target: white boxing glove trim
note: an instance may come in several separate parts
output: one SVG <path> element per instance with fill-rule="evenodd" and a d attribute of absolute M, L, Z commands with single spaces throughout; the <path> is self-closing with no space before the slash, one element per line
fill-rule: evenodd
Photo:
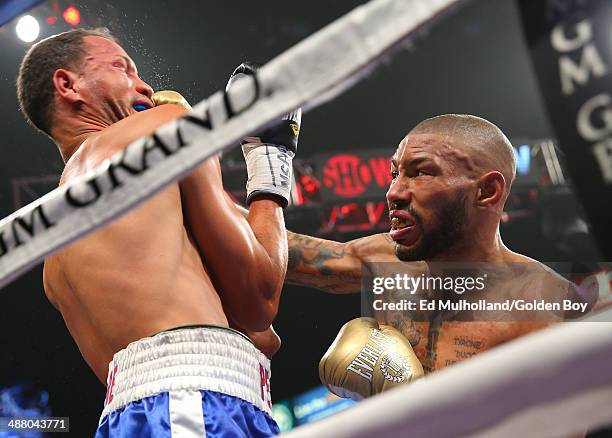
<path fill-rule="evenodd" d="M 292 170 L 292 162 L 294 155 L 293 151 L 288 151 L 285 147 L 272 144 L 252 143 L 247 143 L 242 146 L 243 153 L 246 161 L 248 178 L 246 186 L 247 194 L 247 206 L 251 201 L 254 195 L 264 193 L 280 196 L 283 200 L 283 206 L 288 205 L 291 190 Z"/>

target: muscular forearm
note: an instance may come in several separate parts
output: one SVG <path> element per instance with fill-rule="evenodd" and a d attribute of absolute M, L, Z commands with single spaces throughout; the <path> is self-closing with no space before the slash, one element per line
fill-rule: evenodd
<path fill-rule="evenodd" d="M 287 267 L 287 232 L 286 232 L 283 212 L 276 201 L 273 197 L 259 196 L 253 200 L 251 204 L 247 221 L 258 243 L 264 249 L 264 253 L 259 257 L 268 257 L 268 264 L 273 267 L 275 275 L 266 277 L 267 287 L 271 289 L 267 292 L 263 291 L 264 295 L 275 304 L 274 314 L 276 314 L 281 291 L 284 280 Z"/>
<path fill-rule="evenodd" d="M 356 262 L 347 252 L 348 248 L 346 244 L 320 239 L 287 231 L 288 253 L 288 262 L 285 282 L 289 284 L 308 286 L 330 293 L 359 293 L 361 289 L 361 272 L 360 263 Z M 241 206 L 235 205 L 245 218 L 249 216 L 249 211 Z M 340 267 L 334 265 L 334 261 L 339 262 Z"/>
<path fill-rule="evenodd" d="M 286 283 L 313 287 L 329 293 L 359 293 L 361 289 L 361 263 L 350 251 L 350 247 L 346 244 L 316 238 L 287 231 L 289 258 L 286 279 Z"/>
<path fill-rule="evenodd" d="M 267 248 L 269 252 L 278 252 L 277 257 L 285 260 L 284 267 L 286 271 L 287 237 L 287 231 L 285 230 L 284 217 L 281 210 L 277 209 L 277 202 L 270 197 L 259 197 L 252 201 L 250 211 L 238 204 L 234 204 L 237 210 L 248 222 L 260 242 Z M 269 210 L 274 208 L 274 212 Z M 272 217 L 272 222 L 269 221 Z"/>
<path fill-rule="evenodd" d="M 362 269 L 363 258 L 394 259 L 394 246 L 387 233 L 372 235 L 346 243 L 342 243 L 318 238 L 287 231 L 288 253 L 288 262 L 285 283 L 312 287 L 325 292 L 337 294 L 361 293 Z M 247 218 L 249 210 L 237 205 L 238 210 Z"/>
<path fill-rule="evenodd" d="M 286 267 L 286 238 L 282 210 L 275 202 L 264 199 L 252 202 L 254 209 L 252 223 L 246 221 L 223 190 L 218 161 L 209 160 L 181 182 L 180 186 L 186 220 L 192 232 L 206 265 L 226 307 L 238 324 L 248 330 L 258 331 L 267 329 L 276 314 Z"/>
<path fill-rule="evenodd" d="M 361 269 L 345 260 L 348 256 L 345 244 L 320 239 L 287 231 L 288 253 L 288 262 L 285 283 L 313 287 L 329 293 L 360 293 Z M 249 215 L 249 210 L 236 204 L 237 208 L 246 219 Z M 329 264 L 336 260 L 343 264 L 344 269 L 339 269 Z"/>

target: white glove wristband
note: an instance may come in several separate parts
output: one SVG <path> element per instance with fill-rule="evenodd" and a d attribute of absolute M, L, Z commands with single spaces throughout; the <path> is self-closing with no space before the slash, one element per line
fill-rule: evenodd
<path fill-rule="evenodd" d="M 287 207 L 290 197 L 292 173 L 292 160 L 295 154 L 291 151 L 288 151 L 285 147 L 272 144 L 258 143 L 247 143 L 242 146 L 243 152 L 247 166 L 247 170 L 248 178 L 246 186 L 247 194 L 247 206 L 255 195 L 264 193 L 279 196 L 282 200 L 282 206 Z"/>

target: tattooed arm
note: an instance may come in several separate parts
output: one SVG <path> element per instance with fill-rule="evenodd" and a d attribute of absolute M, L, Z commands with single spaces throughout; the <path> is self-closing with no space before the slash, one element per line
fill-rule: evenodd
<path fill-rule="evenodd" d="M 385 257 L 394 256 L 394 244 L 387 233 L 373 235 L 343 243 L 302 235 L 288 231 L 288 243 L 289 257 L 287 273 L 285 281 L 288 283 L 313 287 L 329 293 L 359 293 L 361 288 L 362 262 L 379 259 L 383 261 Z"/>
<path fill-rule="evenodd" d="M 394 244 L 388 233 L 376 234 L 344 243 L 298 234 L 287 230 L 289 259 L 285 281 L 287 283 L 313 287 L 329 293 L 359 293 L 361 289 L 362 263 L 366 261 L 384 261 L 391 257 L 393 261 L 397 261 L 394 252 Z M 249 214 L 247 209 L 236 205 L 245 217 Z"/>

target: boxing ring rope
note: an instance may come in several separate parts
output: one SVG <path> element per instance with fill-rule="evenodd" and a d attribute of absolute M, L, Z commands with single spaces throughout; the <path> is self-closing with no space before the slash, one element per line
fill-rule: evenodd
<path fill-rule="evenodd" d="M 134 142 L 123 151 L 103 163 L 93 171 L 51 192 L 0 221 L 0 287 L 4 286 L 52 252 L 108 223 L 187 174 L 208 157 L 237 145 L 241 138 L 268 125 L 299 106 L 309 109 L 334 97 L 368 73 L 405 40 L 429 25 L 463 0 L 374 0 L 355 9 L 272 60 L 258 71 L 257 80 L 246 78 L 237 81 L 226 94 L 220 91 L 196 105 L 187 116 L 164 125 L 152 135 Z"/>
<path fill-rule="evenodd" d="M 612 307 L 604 311 L 578 322 L 565 323 L 518 339 L 432 374 L 415 382 L 363 401 L 351 408 L 321 421 L 300 427 L 284 436 L 288 438 L 316 437 L 353 438 L 379 437 L 444 438 L 470 437 L 477 438 L 564 438 L 612 423 Z"/>

